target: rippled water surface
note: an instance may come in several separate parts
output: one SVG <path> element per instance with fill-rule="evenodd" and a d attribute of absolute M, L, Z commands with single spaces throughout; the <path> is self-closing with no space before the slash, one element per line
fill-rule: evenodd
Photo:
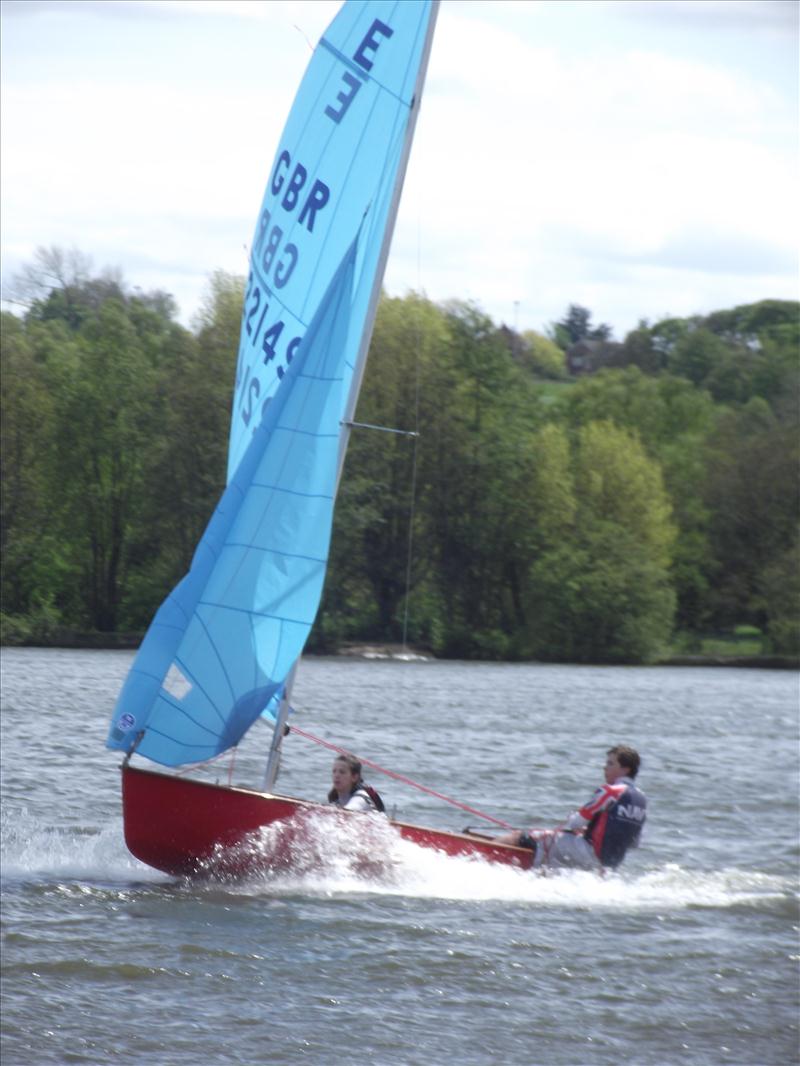
<path fill-rule="evenodd" d="M 798 1061 L 798 676 L 793 673 L 722 669 L 610 668 L 308 660 L 295 688 L 296 725 L 512 824 L 556 824 L 600 782 L 606 746 L 632 742 L 645 757 L 640 780 L 651 802 L 643 846 L 617 874 L 602 880 L 586 873 L 546 878 L 419 850 L 378 829 L 388 861 L 367 879 L 357 861 L 357 830 L 319 827 L 322 865 L 296 874 L 267 874 L 231 884 L 170 879 L 134 861 L 123 844 L 116 756 L 103 748 L 111 707 L 131 657 L 128 653 L 11 649 L 2 652 L 3 1066 L 56 1063 L 337 1064 L 342 1060 L 393 1066 L 674 1064 L 785 1066 Z M 280 791 L 321 800 L 329 786 L 330 752 L 294 735 L 286 743 Z M 455 829 L 477 819 L 422 792 L 372 773 L 389 806 L 407 820 Z M 257 785 L 269 731 L 258 725 L 239 751 L 233 770 L 226 759 L 214 765 L 215 778 Z"/>

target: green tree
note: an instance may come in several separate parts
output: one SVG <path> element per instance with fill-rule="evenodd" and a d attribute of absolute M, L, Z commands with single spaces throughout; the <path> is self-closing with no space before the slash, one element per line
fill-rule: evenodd
<path fill-rule="evenodd" d="M 671 631 L 675 602 L 669 574 L 675 531 L 671 521 L 671 508 L 658 464 L 648 457 L 637 438 L 608 422 L 593 422 L 579 429 L 573 448 L 575 515 L 572 531 L 559 543 L 553 544 L 532 562 L 528 591 L 531 653 L 546 658 L 581 661 L 650 661 L 664 649 Z"/>
<path fill-rule="evenodd" d="M 592 422 L 579 430 L 576 469 L 576 489 L 581 508 L 581 520 L 586 523 L 609 523 L 628 530 L 647 552 L 653 562 L 666 569 L 669 565 L 676 531 L 671 522 L 672 507 L 664 487 L 660 466 L 649 458 L 638 439 L 610 422 Z"/>
<path fill-rule="evenodd" d="M 796 351 L 800 343 L 800 302 L 766 299 L 753 304 L 741 305 L 729 310 L 714 312 L 706 317 L 705 324 L 708 329 L 725 339 L 737 344 L 753 346 L 755 341 L 762 345 L 769 340 L 783 344 L 792 345 Z"/>
<path fill-rule="evenodd" d="M 158 412 L 163 421 L 144 457 L 143 479 L 148 488 L 140 501 L 130 547 L 130 564 L 123 601 L 125 625 L 136 630 L 146 626 L 163 597 L 189 569 L 194 551 L 225 485 L 230 399 L 234 380 L 245 279 L 219 271 L 210 276 L 201 307 L 193 322 L 194 335 L 173 322 L 170 305 L 155 301 L 145 308 L 150 317 L 145 336 L 158 337 L 158 343 L 149 350 L 153 362 L 158 368 L 158 390 L 163 399 Z"/>
<path fill-rule="evenodd" d="M 577 304 L 570 304 L 563 318 L 551 326 L 551 336 L 553 341 L 565 350 L 571 345 L 583 339 L 591 339 L 607 341 L 612 340 L 613 332 L 611 325 L 603 323 L 596 327 L 591 326 L 591 312 L 586 308 Z"/>
<path fill-rule="evenodd" d="M 529 445 L 538 405 L 530 379 L 519 367 L 490 319 L 472 305 L 454 304 L 443 310 L 413 295 L 401 300 L 381 301 L 357 420 L 395 428 L 418 428 L 413 561 L 408 634 L 443 654 L 502 656 L 511 652 L 521 608 L 518 549 L 528 534 L 530 508 Z M 409 510 L 415 448 L 407 438 L 357 429 L 353 434 L 337 508 L 332 558 L 319 628 L 325 637 L 336 632 L 352 633 L 351 624 L 373 639 L 398 639 L 405 602 Z"/>
<path fill-rule="evenodd" d="M 767 618 L 766 630 L 773 652 L 800 657 L 800 537 L 796 537 L 794 541 L 765 564 L 759 575 L 757 593 Z"/>
<path fill-rule="evenodd" d="M 709 330 L 701 327 L 686 333 L 676 344 L 668 359 L 668 367 L 671 373 L 687 379 L 700 386 L 728 357 L 729 351 L 724 341 Z"/>
<path fill-rule="evenodd" d="M 429 427 L 436 422 L 436 396 L 430 381 L 431 370 L 449 340 L 445 315 L 426 299 L 411 293 L 403 299 L 383 297 L 379 305 L 364 381 L 355 421 L 397 433 L 368 428 L 353 429 L 337 504 L 328 581 L 315 639 L 328 639 L 336 633 L 386 640 L 399 640 L 402 633 L 408 577 L 412 594 L 429 572 L 425 553 L 415 553 L 415 565 L 407 576 L 412 497 L 415 487 L 424 486 L 425 451 L 430 445 Z M 424 509 L 417 507 L 413 531 L 414 540 L 424 536 Z M 417 616 L 410 612 L 419 639 L 424 639 Z M 405 435 L 420 432 L 419 439 Z"/>
<path fill-rule="evenodd" d="M 141 571 L 158 572 L 161 553 L 168 551 L 169 539 L 159 512 L 147 513 L 163 473 L 157 461 L 168 402 L 165 378 L 173 348 L 187 332 L 173 322 L 174 300 L 164 293 L 127 294 L 119 277 L 109 271 L 97 278 L 89 275 L 85 258 L 53 249 L 41 252 L 23 277 L 30 304 L 22 328 L 36 354 L 47 405 L 47 422 L 39 436 L 48 513 L 39 533 L 56 538 L 61 546 L 60 567 L 51 567 L 50 592 L 66 624 L 111 632 L 130 621 L 129 596 Z M 152 550 L 136 552 L 145 540 Z"/>
<path fill-rule="evenodd" d="M 792 397 L 791 402 L 796 403 L 798 396 L 798 371 L 800 352 L 800 303 L 793 301 L 764 300 L 758 303 L 715 312 L 705 317 L 666 320 L 650 328 L 641 328 L 628 336 L 622 351 L 625 362 L 634 362 L 650 373 L 667 366 L 671 373 L 684 377 L 708 390 L 718 403 L 741 405 L 758 395 L 774 405 Z"/>
<path fill-rule="evenodd" d="M 531 654 L 540 659 L 567 662 L 650 662 L 665 650 L 671 632 L 674 595 L 663 571 L 628 531 L 608 524 L 594 527 L 578 540 L 573 540 L 545 554 L 532 567 L 530 578 Z"/>
<path fill-rule="evenodd" d="M 765 400 L 755 397 L 744 408 L 724 413 L 709 444 L 705 501 L 711 513 L 710 534 L 718 568 L 710 600 L 715 624 L 725 628 L 745 621 L 764 627 L 770 626 L 769 600 L 764 595 L 764 588 L 775 585 L 770 575 L 781 572 L 796 543 L 800 496 L 797 473 L 800 462 L 800 438 L 797 421 L 785 422 L 778 419 Z M 800 614 L 800 603 L 795 607 L 795 618 Z M 778 612 L 785 617 L 783 605 Z"/>
<path fill-rule="evenodd" d="M 69 612 L 91 627 L 105 633 L 117 630 L 132 522 L 144 489 L 143 473 L 145 458 L 158 423 L 153 401 L 158 395 L 156 370 L 146 356 L 123 303 L 112 299 L 103 304 L 95 318 L 83 318 L 76 339 L 75 357 L 51 366 L 55 388 L 54 430 L 57 449 L 53 457 L 53 477 L 61 489 L 54 497 L 54 514 L 70 546 L 74 579 L 69 600 Z"/>
<path fill-rule="evenodd" d="M 707 315 L 640 325 L 614 353 L 626 369 L 601 371 L 546 396 L 532 377 L 563 374 L 564 351 L 547 338 L 501 330 L 474 304 L 437 306 L 414 294 L 381 301 L 357 421 L 420 433 L 419 438 L 355 429 L 337 506 L 328 581 L 314 639 L 319 649 L 346 639 L 398 640 L 408 618 L 408 636 L 445 655 L 648 662 L 667 643 L 673 618 L 686 629 L 751 622 L 765 630 L 774 650 L 795 653 L 800 632 L 798 573 L 798 349 L 800 325 L 797 302 L 769 300 Z M 2 318 L 2 593 L 4 633 L 44 635 L 56 626 L 142 629 L 165 594 L 187 570 L 197 541 L 224 485 L 231 392 L 240 326 L 243 279 L 217 271 L 191 333 L 179 325 L 169 294 L 129 292 L 117 272 L 94 273 L 82 254 L 43 248 L 13 290 L 27 314 Z M 563 348 L 575 338 L 611 335 L 577 304 L 554 329 Z M 408 552 L 413 493 L 413 553 Z"/>
<path fill-rule="evenodd" d="M 630 366 L 623 370 L 608 370 L 578 381 L 564 398 L 556 412 L 575 428 L 605 419 L 637 435 L 650 456 L 659 462 L 673 509 L 673 517 L 679 532 L 673 550 L 672 580 L 678 597 L 677 620 L 681 627 L 698 628 L 704 624 L 708 611 L 707 596 L 716 568 L 709 537 L 710 510 L 705 500 L 706 468 L 706 443 L 716 426 L 715 407 L 709 394 L 683 379 L 664 373 L 655 377 L 644 374 L 638 367 Z"/>
<path fill-rule="evenodd" d="M 529 527 L 529 538 L 526 545 L 529 557 L 538 556 L 543 552 L 559 546 L 575 529 L 577 503 L 575 488 L 575 471 L 569 436 L 565 428 L 555 423 L 549 423 L 541 427 L 531 439 L 529 466 L 529 475 L 535 510 L 535 515 Z"/>
<path fill-rule="evenodd" d="M 429 475 L 429 513 L 441 599 L 447 606 L 447 654 L 465 656 L 488 655 L 499 658 L 508 653 L 519 604 L 517 588 L 519 577 L 511 546 L 518 541 L 528 505 L 525 492 L 528 454 L 525 435 L 535 429 L 541 417 L 538 396 L 530 380 L 515 364 L 506 347 L 499 342 L 490 320 L 472 305 L 450 305 L 451 344 L 436 382 L 440 406 L 437 424 L 433 427 L 435 464 Z"/>
<path fill-rule="evenodd" d="M 52 398 L 40 356 L 47 339 L 56 344 L 51 327 L 39 327 L 31 337 L 22 320 L 3 312 L 0 354 L 0 388 L 2 395 L 2 419 L 0 423 L 0 584 L 2 607 L 5 616 L 18 618 L 17 628 L 21 635 L 41 635 L 60 620 L 55 601 L 65 565 L 63 547 L 52 526 L 47 479 L 47 464 L 52 413 Z M 68 337 L 60 336 L 58 340 L 68 345 Z"/>
<path fill-rule="evenodd" d="M 565 356 L 564 351 L 558 344 L 533 330 L 523 332 L 522 337 L 524 344 L 520 357 L 520 362 L 523 367 L 529 368 L 536 374 L 545 378 L 560 379 L 567 376 Z"/>
<path fill-rule="evenodd" d="M 640 323 L 639 327 L 627 334 L 618 357 L 619 364 L 626 366 L 630 365 L 635 366 L 645 373 L 650 374 L 656 374 L 665 368 L 666 358 L 656 345 L 652 332 L 646 323 Z"/>

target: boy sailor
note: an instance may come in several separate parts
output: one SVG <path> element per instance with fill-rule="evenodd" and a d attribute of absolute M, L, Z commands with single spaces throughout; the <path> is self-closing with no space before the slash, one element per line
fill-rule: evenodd
<path fill-rule="evenodd" d="M 516 831 L 499 838 L 502 842 L 530 848 L 534 851 L 533 867 L 550 869 L 575 868 L 597 871 L 618 866 L 623 860 L 628 848 L 637 846 L 646 817 L 647 799 L 635 783 L 640 764 L 640 757 L 634 749 L 625 745 L 618 745 L 608 750 L 604 771 L 605 785 L 597 789 L 588 803 L 572 813 L 562 825 L 554 830 L 532 829 L 528 831 Z"/>

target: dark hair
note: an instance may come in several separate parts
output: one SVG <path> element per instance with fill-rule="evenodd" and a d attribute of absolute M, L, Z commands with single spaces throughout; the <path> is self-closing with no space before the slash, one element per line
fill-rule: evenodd
<path fill-rule="evenodd" d="M 356 778 L 354 785 L 354 791 L 362 782 L 362 763 L 354 756 L 347 753 L 341 753 L 334 758 L 334 762 L 344 762 L 348 767 L 351 772 Z M 328 795 L 328 801 L 332 803 L 337 799 L 338 794 L 335 789 L 331 789 Z"/>
<path fill-rule="evenodd" d="M 627 770 L 629 778 L 635 778 L 638 772 L 641 760 L 637 751 L 631 747 L 626 745 L 617 745 L 607 750 L 607 755 L 615 755 L 619 764 Z"/>
<path fill-rule="evenodd" d="M 362 763 L 354 756 L 348 753 L 339 753 L 334 761 L 334 762 L 339 761 L 346 763 L 351 772 L 360 778 L 362 773 Z"/>

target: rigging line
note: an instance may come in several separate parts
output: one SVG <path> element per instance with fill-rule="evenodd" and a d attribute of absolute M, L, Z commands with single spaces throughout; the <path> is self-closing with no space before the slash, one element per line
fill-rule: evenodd
<path fill-rule="evenodd" d="M 507 829 L 515 828 L 508 823 L 451 798 L 400 774 L 385 768 L 363 757 L 359 757 L 360 761 L 365 765 L 403 783 L 411 786 L 465 811 Z M 290 731 L 321 745 L 340 754 L 350 754 L 346 750 L 292 725 Z"/>
<path fill-rule="evenodd" d="M 406 588 L 403 619 L 402 644 L 404 652 L 407 651 L 407 639 L 409 607 L 413 550 L 413 538 L 415 511 L 417 466 L 417 442 L 415 438 L 413 446 L 411 492 L 406 573 Z"/>
<path fill-rule="evenodd" d="M 343 421 L 339 424 L 352 428 L 359 428 L 370 429 L 394 434 L 403 436 L 416 437 L 419 435 L 416 431 L 410 431 L 387 427 L 380 426 L 373 424 L 350 421 Z"/>
<path fill-rule="evenodd" d="M 420 361 L 422 339 L 421 318 L 422 311 L 418 296 L 417 301 L 415 359 L 414 425 L 414 436 L 412 456 L 412 465 L 406 569 L 406 584 L 403 617 L 402 640 L 403 651 L 407 653 L 407 639 L 413 553 L 413 538 L 415 514 L 419 425 Z"/>
<path fill-rule="evenodd" d="M 225 757 L 229 754 L 229 748 L 212 756 L 207 759 L 194 762 L 178 767 L 174 767 L 174 776 L 180 777 L 193 772 L 198 771 Z"/>
<path fill-rule="evenodd" d="M 414 542 L 413 538 L 415 517 L 419 426 L 420 376 L 423 331 L 422 327 L 423 301 L 422 273 L 421 218 L 418 205 L 416 240 L 416 259 L 417 285 L 415 297 L 416 310 L 415 319 L 415 346 L 414 427 L 414 437 L 412 461 L 411 492 L 409 511 L 408 539 L 406 569 L 406 585 L 403 615 L 402 648 L 407 653 L 407 640 Z"/>

